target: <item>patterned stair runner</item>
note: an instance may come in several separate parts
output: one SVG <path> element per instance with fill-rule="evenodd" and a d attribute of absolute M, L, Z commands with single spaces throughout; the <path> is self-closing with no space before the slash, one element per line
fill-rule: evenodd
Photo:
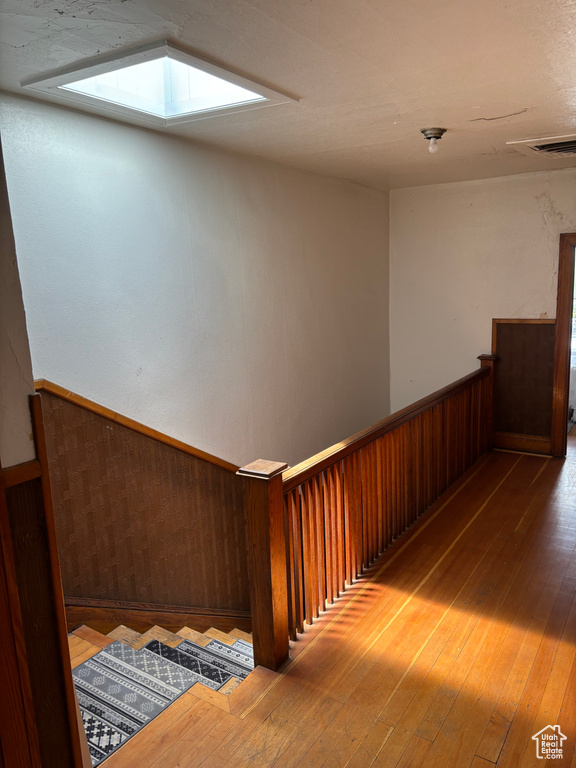
<path fill-rule="evenodd" d="M 231 679 L 244 680 L 254 667 L 252 645 L 240 638 L 229 644 L 213 638 L 204 646 L 185 638 L 173 647 L 153 638 L 143 648 L 135 649 L 119 641 L 114 642 L 73 670 L 73 676 L 93 766 L 97 766 L 182 694 L 198 682 L 217 692 Z"/>

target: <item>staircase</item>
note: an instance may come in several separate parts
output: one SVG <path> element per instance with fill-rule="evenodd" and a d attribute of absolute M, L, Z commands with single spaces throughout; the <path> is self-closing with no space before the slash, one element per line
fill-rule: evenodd
<path fill-rule="evenodd" d="M 236 628 L 228 633 L 212 628 L 203 633 L 184 627 L 174 633 L 156 625 L 142 634 L 121 624 L 106 635 L 84 625 L 74 630 L 68 637 L 74 680 L 93 766 L 97 766 L 181 696 L 192 697 L 191 702 L 200 699 L 227 712 L 234 712 L 233 701 L 239 697 L 230 696 L 245 679 L 255 678 L 246 688 L 252 688 L 259 683 L 258 669 L 253 670 L 252 635 Z"/>

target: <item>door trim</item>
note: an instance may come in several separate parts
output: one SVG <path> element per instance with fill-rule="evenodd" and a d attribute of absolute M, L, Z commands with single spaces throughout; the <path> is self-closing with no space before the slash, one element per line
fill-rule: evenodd
<path fill-rule="evenodd" d="M 560 234 L 559 260 L 558 267 L 558 284 L 556 318 L 556 330 L 554 356 L 553 408 L 552 417 L 551 454 L 557 457 L 565 457 L 567 448 L 569 379 L 570 375 L 570 350 L 572 319 L 576 238 L 576 233 Z"/>

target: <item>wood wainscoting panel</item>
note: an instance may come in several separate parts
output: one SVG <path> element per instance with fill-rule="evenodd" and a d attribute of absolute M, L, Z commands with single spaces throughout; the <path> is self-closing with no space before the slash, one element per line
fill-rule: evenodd
<path fill-rule="evenodd" d="M 79 598 L 250 611 L 249 601 L 244 484 L 233 472 L 181 451 L 43 390 L 42 400 L 64 593 L 67 599 Z"/>
<path fill-rule="evenodd" d="M 494 414 L 495 446 L 520 450 L 535 451 L 528 438 L 540 438 L 538 452 L 549 452 L 552 423 L 554 363 L 555 324 L 553 320 L 499 320 L 493 320 L 493 351 L 498 357 L 495 365 L 494 384 Z M 516 441 L 518 435 L 521 439 Z"/>

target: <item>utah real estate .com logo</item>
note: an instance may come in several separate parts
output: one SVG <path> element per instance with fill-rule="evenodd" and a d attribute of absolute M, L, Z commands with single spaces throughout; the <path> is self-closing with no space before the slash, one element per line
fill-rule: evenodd
<path fill-rule="evenodd" d="M 548 725 L 533 736 L 531 737 L 536 743 L 536 755 L 538 759 L 562 759 L 563 755 L 562 743 L 568 738 L 561 732 L 559 725 Z"/>

